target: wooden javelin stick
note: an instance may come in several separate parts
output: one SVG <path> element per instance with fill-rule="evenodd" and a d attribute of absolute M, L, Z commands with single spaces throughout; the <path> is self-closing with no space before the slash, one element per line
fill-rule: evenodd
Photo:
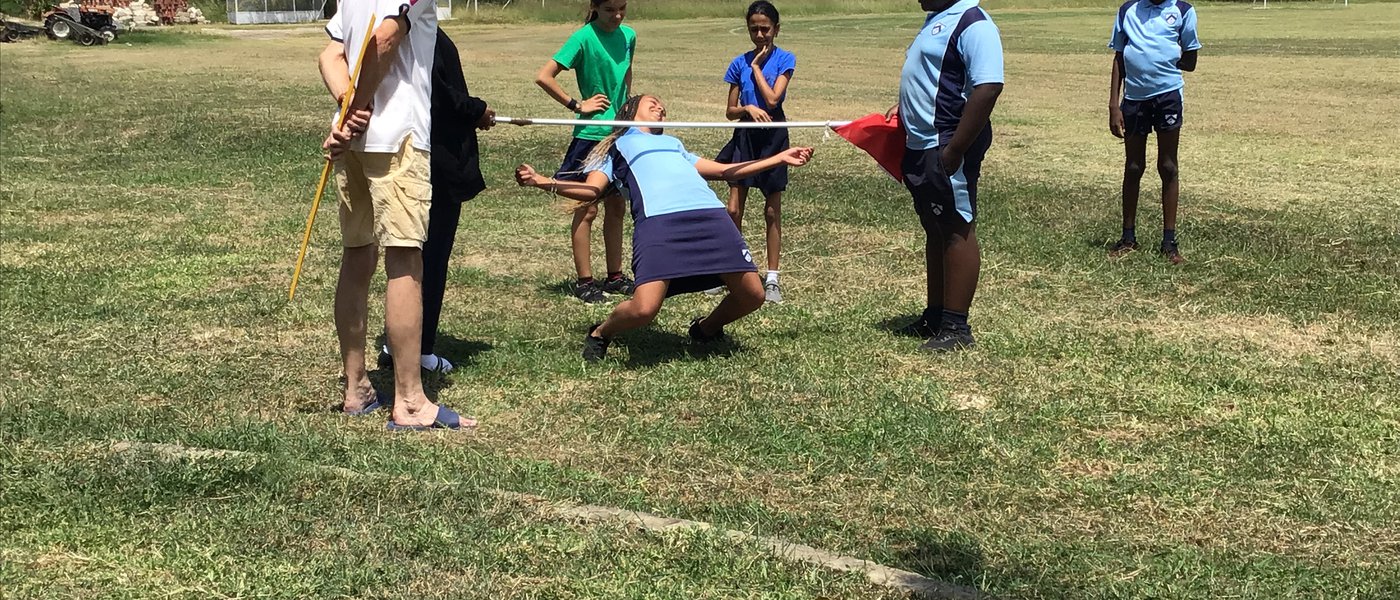
<path fill-rule="evenodd" d="M 328 157 L 325 162 L 315 194 L 290 286 L 288 300 L 294 299 L 299 278 L 307 252 L 312 230 L 322 197 L 334 163 Z M 359 57 L 351 76 L 350 87 L 343 96 L 336 123 L 336 129 L 340 129 L 347 118 L 349 109 L 354 96 L 367 50 L 373 41 L 374 27 L 377 17 L 371 14 L 365 40 L 359 53 Z"/>

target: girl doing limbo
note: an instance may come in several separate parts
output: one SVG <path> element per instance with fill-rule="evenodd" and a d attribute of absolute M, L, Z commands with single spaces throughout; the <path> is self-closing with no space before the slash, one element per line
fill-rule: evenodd
<path fill-rule="evenodd" d="M 654 126 L 619 128 L 597 144 L 585 162 L 586 179 L 576 183 L 541 176 L 529 165 L 518 166 L 515 177 L 520 185 L 545 189 L 580 203 L 580 209 L 596 204 L 610 185 L 618 187 L 629 201 L 634 220 L 633 267 L 637 282 L 634 297 L 619 304 L 605 321 L 590 328 L 581 354 L 588 361 L 602 360 L 612 338 L 623 332 L 652 323 L 666 297 L 698 291 L 723 284 L 730 292 L 708 316 L 692 320 L 688 335 L 697 343 L 723 339 L 723 327 L 760 308 L 764 301 L 764 292 L 749 250 L 723 203 L 717 199 L 704 180 L 739 180 L 782 166 L 804 166 L 813 154 L 811 148 L 793 148 L 766 159 L 727 165 L 690 154 L 678 139 L 662 134 L 666 108 L 656 96 L 643 95 L 630 98 L 619 112 L 618 119 L 654 122 Z"/>

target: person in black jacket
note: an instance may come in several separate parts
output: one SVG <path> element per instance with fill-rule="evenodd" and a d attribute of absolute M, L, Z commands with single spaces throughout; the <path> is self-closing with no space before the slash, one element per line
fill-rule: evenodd
<path fill-rule="evenodd" d="M 438 29 L 432 73 L 433 85 L 431 101 L 431 176 L 432 196 L 427 237 L 423 250 L 422 304 L 423 308 L 422 339 L 420 364 L 425 369 L 446 374 L 453 369 L 453 364 L 435 353 L 435 343 L 447 278 L 448 263 L 453 247 L 463 202 L 470 200 L 486 188 L 480 169 L 476 129 L 487 130 L 494 126 L 495 112 L 481 99 L 470 95 L 464 77 L 458 50 L 453 42 L 442 30 Z M 388 364 L 392 362 L 387 346 L 382 349 L 380 362 Z"/>

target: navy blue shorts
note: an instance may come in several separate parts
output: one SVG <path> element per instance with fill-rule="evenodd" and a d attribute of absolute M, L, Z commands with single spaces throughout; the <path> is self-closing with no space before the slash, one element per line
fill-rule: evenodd
<path fill-rule="evenodd" d="M 637 285 L 655 281 L 669 281 L 667 296 L 700 291 L 723 285 L 720 274 L 742 272 L 757 272 L 750 251 L 743 237 L 724 207 L 686 211 L 646 217 L 635 225 L 633 239 L 633 271 Z"/>
<path fill-rule="evenodd" d="M 586 165 L 588 155 L 597 145 L 598 141 L 579 138 L 573 138 L 567 149 L 562 163 L 553 178 L 560 181 L 574 181 L 581 182 L 586 180 L 586 173 L 584 169 Z"/>
<path fill-rule="evenodd" d="M 723 163 L 736 163 L 769 158 L 790 148 L 789 131 L 785 127 L 771 129 L 735 129 L 730 142 L 717 154 L 716 161 Z M 756 188 L 766 195 L 787 190 L 789 176 L 788 166 L 786 164 L 749 178 L 730 183 L 730 187 L 741 187 Z"/>
<path fill-rule="evenodd" d="M 971 224 L 975 219 L 977 208 L 977 191 L 981 165 L 992 140 L 992 129 L 990 123 L 974 142 L 965 155 L 962 163 L 954 173 L 947 173 L 941 162 L 941 147 L 924 150 L 906 149 L 901 167 L 904 183 L 912 195 L 915 209 L 923 223 L 934 221 L 952 225 Z"/>
<path fill-rule="evenodd" d="M 1154 130 L 1160 132 L 1180 129 L 1183 122 L 1183 98 L 1180 90 L 1175 90 L 1144 100 L 1137 101 L 1124 99 L 1120 106 L 1124 120 L 1125 135 L 1146 136 Z"/>

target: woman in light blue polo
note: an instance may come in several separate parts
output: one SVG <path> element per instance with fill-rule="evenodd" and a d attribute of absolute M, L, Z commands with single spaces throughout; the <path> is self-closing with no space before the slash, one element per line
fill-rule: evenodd
<path fill-rule="evenodd" d="M 697 343 L 722 339 L 724 326 L 760 308 L 764 301 L 764 291 L 748 248 L 724 205 L 704 180 L 739 180 L 783 165 L 804 166 L 813 154 L 811 148 L 793 148 L 765 159 L 732 164 L 720 163 L 689 154 L 678 139 L 665 135 L 659 126 L 620 128 L 598 143 L 586 162 L 587 178 L 581 182 L 568 182 L 541 176 L 530 165 L 522 165 L 515 171 L 518 184 L 544 189 L 579 202 L 582 209 L 597 202 L 608 185 L 617 185 L 629 201 L 634 221 L 633 262 L 636 286 L 633 297 L 619 304 L 604 322 L 591 327 L 585 341 L 582 357 L 593 362 L 604 358 L 610 340 L 620 333 L 652 323 L 666 297 L 725 285 L 730 292 L 707 317 L 693 319 L 688 334 Z M 656 96 L 642 95 L 630 98 L 619 112 L 618 119 L 661 123 L 665 118 L 665 107 Z"/>
<path fill-rule="evenodd" d="M 992 142 L 990 116 L 1003 86 L 1003 54 L 998 30 L 976 0 L 920 0 L 921 7 L 929 13 L 922 28 L 908 49 L 901 77 L 899 103 L 886 114 L 900 119 L 907 135 L 902 174 L 926 235 L 927 301 L 923 316 L 901 329 L 901 333 L 928 339 L 922 348 L 937 352 L 967 348 L 975 344 L 967 318 L 980 272 L 980 253 L 975 224 L 978 179 L 982 161 Z"/>

